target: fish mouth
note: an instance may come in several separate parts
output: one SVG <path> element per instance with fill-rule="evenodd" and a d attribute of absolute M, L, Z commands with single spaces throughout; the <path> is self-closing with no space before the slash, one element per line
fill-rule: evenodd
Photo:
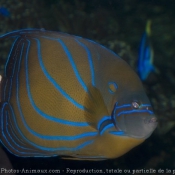
<path fill-rule="evenodd" d="M 149 125 L 150 127 L 153 126 L 151 127 L 156 127 L 158 122 L 157 123 L 157 118 L 153 115 L 149 116 L 148 118 L 148 115 L 144 121 L 145 125 Z"/>
<path fill-rule="evenodd" d="M 153 113 L 151 105 L 149 103 L 147 104 L 143 104 L 139 107 L 137 108 L 132 106 L 134 105 L 130 104 L 127 104 L 119 106 L 116 104 L 113 111 L 112 116 L 113 121 L 117 131 L 124 134 L 120 134 L 123 136 L 128 136 L 128 137 L 144 139 L 148 138 L 150 136 L 157 126 L 157 119 Z"/>
<path fill-rule="evenodd" d="M 155 129 L 156 128 L 158 123 L 156 118 L 155 115 L 148 115 L 145 114 L 141 115 L 121 115 L 119 119 L 117 119 L 117 121 L 116 126 L 119 131 L 123 131 L 124 134 L 123 135 L 134 138 L 143 139 L 145 139 L 149 137 Z"/>

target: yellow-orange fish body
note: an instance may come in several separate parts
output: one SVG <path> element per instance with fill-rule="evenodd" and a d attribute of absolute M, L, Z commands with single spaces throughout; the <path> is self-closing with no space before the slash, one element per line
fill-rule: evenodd
<path fill-rule="evenodd" d="M 144 91 L 140 80 L 128 64 L 111 51 L 100 45 L 92 41 L 79 37 L 61 33 L 42 30 L 22 30 L 9 33 L 1 36 L 1 40 L 11 37 L 15 38 L 5 66 L 5 73 L 1 82 L 1 119 L 0 124 L 1 142 L 9 151 L 18 156 L 54 156 L 58 155 L 67 158 L 94 160 L 113 158 L 119 157 L 137 145 L 141 143 L 152 133 L 155 128 L 157 123 L 149 101 Z"/>

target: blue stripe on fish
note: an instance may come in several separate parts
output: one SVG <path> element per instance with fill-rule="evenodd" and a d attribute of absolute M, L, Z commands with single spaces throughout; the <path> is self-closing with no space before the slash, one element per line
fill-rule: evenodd
<path fill-rule="evenodd" d="M 150 103 L 137 76 L 127 64 L 113 52 L 95 42 L 79 37 L 57 32 L 52 32 L 43 30 L 29 30 L 16 31 L 0 36 L 0 40 L 12 37 L 14 39 L 5 67 L 5 74 L 0 83 L 1 88 L 0 129 L 1 142 L 10 152 L 18 156 L 28 157 L 46 157 L 59 155 L 77 159 L 86 159 L 93 160 L 119 157 L 130 149 L 144 141 L 153 131 L 157 124 L 151 108 Z M 147 58 L 149 55 L 149 49 L 146 50 Z M 141 104 L 136 102 L 142 102 Z"/>
<path fill-rule="evenodd" d="M 58 39 L 58 41 L 61 45 L 65 52 L 67 56 L 67 58 L 68 58 L 71 65 L 77 78 L 79 82 L 82 86 L 85 91 L 86 91 L 87 93 L 88 89 L 81 76 L 79 72 L 78 71 L 77 67 L 69 50 L 62 40 L 60 39 Z"/>
<path fill-rule="evenodd" d="M 28 73 L 28 54 L 30 46 L 30 42 L 28 40 L 28 44 L 26 56 L 26 84 L 29 98 L 31 103 L 33 107 L 40 115 L 41 116 L 49 120 L 63 124 L 72 126 L 76 126 L 81 127 L 88 126 L 88 123 L 68 121 L 68 120 L 59 119 L 48 115 L 39 109 L 35 104 L 31 95 L 30 90 L 29 80 Z M 61 138 L 65 138 L 62 136 L 55 136 L 57 137 L 51 136 L 46 136 L 38 135 L 38 134 L 31 131 L 35 136 L 42 137 L 45 139 L 55 139 L 60 137 Z M 19 82 L 17 77 L 17 99 L 19 110 L 21 114 L 22 120 L 23 118 L 24 119 L 21 109 L 19 102 L 18 95 L 18 91 L 19 87 L 18 86 Z M 81 135 L 81 137 L 96 135 L 96 133 L 92 132 L 90 133 L 86 133 Z M 38 50 L 38 55 L 42 60 L 39 47 Z M 25 121 L 23 120 L 23 122 L 28 130 L 30 130 L 27 125 Z M 76 139 L 80 138 L 80 136 L 75 136 Z M 44 66 L 42 63 L 41 65 L 44 67 Z M 17 74 L 19 74 L 19 69 L 18 72 Z M 37 43 L 39 42 L 37 39 Z M 65 137 L 68 139 L 72 139 Z M 53 138 L 50 138 L 51 137 Z"/>
<path fill-rule="evenodd" d="M 40 146 L 36 144 L 33 142 L 32 142 L 25 137 L 20 130 L 15 120 L 15 119 L 12 107 L 10 106 L 9 106 L 13 116 L 13 118 L 15 122 L 16 127 L 18 131 L 21 135 L 24 140 L 28 143 L 29 143 L 35 147 L 42 150 L 49 151 L 64 151 L 62 150 L 75 151 L 81 149 L 86 146 L 93 143 L 95 141 L 91 140 L 85 141 L 85 142 L 81 144 L 76 147 L 70 148 L 64 147 L 52 148 Z M 21 154 L 25 154 L 28 152 L 21 152 L 22 147 L 20 146 L 19 148 L 21 149 L 18 150 L 14 148 L 10 142 L 12 141 L 14 145 L 14 141 L 15 142 L 13 139 L 9 141 L 8 140 L 5 134 L 3 134 L 4 138 L 6 138 L 6 140 L 9 146 L 13 149 Z M 5 105 L 9 105 L 6 103 L 4 103 L 2 109 L 3 109 Z M 4 129 L 3 125 L 3 123 L 1 127 L 3 132 Z M 6 132 L 9 134 L 8 130 L 6 127 Z M 2 123 L 4 122 L 2 121 L 1 121 Z M 7 127 L 8 125 L 5 126 Z M 37 153 L 32 153 L 35 154 Z"/>
<path fill-rule="evenodd" d="M 105 116 L 98 122 L 97 129 L 100 130 L 101 124 L 107 120 L 111 120 L 111 116 Z"/>
<path fill-rule="evenodd" d="M 19 142 L 19 138 L 18 140 L 17 137 L 14 133 L 13 137 L 9 134 L 14 132 L 15 131 L 11 132 L 9 132 L 7 126 L 8 126 L 8 122 L 7 121 L 6 129 L 7 133 L 10 138 L 10 139 L 14 144 L 16 146 L 24 150 L 29 151 L 29 150 L 32 151 L 36 151 L 33 149 L 31 149 L 24 147 L 26 145 L 22 146 L 18 144 L 18 143 L 14 141 L 14 136 L 16 140 L 17 139 L 20 144 L 22 143 L 23 144 L 20 140 Z M 9 145 L 14 149 L 15 149 L 12 144 L 11 145 L 9 141 Z M 6 122 L 8 117 L 9 117 L 6 113 Z M 11 131 L 12 131 L 11 125 L 9 125 L 11 129 Z"/>
<path fill-rule="evenodd" d="M 24 149 L 26 150 L 30 150 L 32 149 L 25 148 L 24 148 L 16 143 L 14 140 L 14 137 L 13 139 L 8 131 L 8 127 L 7 129 L 8 124 L 7 119 L 8 118 L 10 119 L 9 113 L 8 115 L 6 110 L 5 116 L 6 122 L 5 129 L 3 123 L 4 122 L 2 117 L 1 122 L 2 134 L 7 143 L 10 148 L 20 153 L 20 154 L 23 153 L 25 154 L 29 152 L 28 151 L 26 152 L 21 151 Z M 10 104 L 6 103 L 4 103 L 2 107 L 1 113 L 3 116 L 3 112 L 5 111 L 3 111 L 5 106 Z M 35 151 L 36 150 L 32 150 L 33 152 L 32 154 L 31 152 L 29 153 L 34 155 L 37 154 Z M 15 145 L 19 147 L 19 150 L 13 147 L 15 146 L 12 145 Z M 6 132 L 8 136 L 9 138 L 10 136 L 10 141 L 7 137 L 6 134 L 3 133 Z M 19 129 L 17 128 L 20 132 L 22 135 L 21 135 L 24 139 L 23 135 Z M 9 150 L 10 153 L 12 151 L 7 148 L 9 147 L 5 147 Z M 12 109 L 11 105 L 10 107 L 9 105 L 10 109 L 11 111 Z M 2 144 L 5 146 L 3 143 Z M 14 119 L 14 116 L 13 117 Z"/>
<path fill-rule="evenodd" d="M 117 114 L 117 116 L 120 116 L 122 114 L 127 114 L 136 113 L 141 112 L 139 113 L 144 113 L 148 112 L 149 114 L 153 114 L 153 112 L 149 110 L 136 110 L 132 109 L 134 110 L 124 111 L 123 111 Z"/>
<path fill-rule="evenodd" d="M 19 38 L 19 36 L 18 36 L 13 43 L 9 54 L 7 60 L 5 64 L 5 69 L 4 67 L 5 71 L 5 76 L 7 76 L 7 66 L 9 62 L 9 60 L 11 56 L 12 52 L 14 48 L 14 46 L 18 40 Z M 14 66 L 15 68 L 15 65 Z M 13 73 L 14 73 L 14 72 L 13 71 Z"/>
<path fill-rule="evenodd" d="M 116 118 L 123 114 L 139 113 L 146 113 L 153 114 L 153 111 L 148 109 L 141 109 L 141 108 L 145 107 L 146 108 L 152 106 L 149 104 L 141 104 L 139 108 L 140 108 L 139 110 L 137 109 L 132 109 L 132 105 L 131 104 L 127 104 L 119 106 L 116 105 L 118 105 L 118 101 L 115 105 L 112 115 L 113 121 L 114 119 L 116 124 L 116 121 L 117 123 Z M 125 108 L 125 110 L 123 110 L 120 112 L 115 112 L 118 110 L 123 108 Z M 129 107 L 130 109 L 129 111 L 126 107 Z M 118 115 L 115 115 L 116 114 Z"/>
<path fill-rule="evenodd" d="M 40 43 L 38 39 L 35 39 L 37 43 L 38 51 L 38 57 L 41 68 L 44 74 L 47 78 L 54 86 L 64 97 L 77 107 L 83 110 L 85 109 L 85 107 L 77 102 L 66 93 L 56 82 L 49 74 L 46 69 L 42 61 L 41 50 L 40 50 L 41 48 Z M 42 115 L 44 115 L 39 109 L 38 112 Z M 32 97 L 31 99 L 29 94 L 29 97 L 31 101 L 31 103 L 35 106 L 32 102 Z M 59 122 L 63 122 L 64 124 L 64 120 L 60 121 L 62 120 L 58 121 Z M 81 125 L 86 126 L 88 125 L 84 123 L 84 124 Z M 29 43 L 30 46 L 30 41 L 28 41 Z M 53 117 L 52 120 L 54 120 Z M 28 49 L 29 51 L 29 46 Z"/>
<path fill-rule="evenodd" d="M 104 135 L 102 134 L 108 129 L 114 127 L 114 125 L 115 124 L 111 123 L 107 125 L 100 131 L 100 135 Z"/>
<path fill-rule="evenodd" d="M 93 63 L 92 58 L 90 51 L 87 46 L 76 39 L 76 42 L 80 44 L 86 51 L 89 63 L 90 67 L 91 77 L 91 82 L 94 87 L 95 85 L 95 76 Z"/>
<path fill-rule="evenodd" d="M 108 82 L 109 90 L 110 93 L 113 94 L 115 93 L 118 88 L 118 85 L 114 82 Z M 112 85 L 112 89 L 111 87 Z"/>
<path fill-rule="evenodd" d="M 28 127 L 24 119 L 20 105 L 19 100 L 19 94 L 18 96 L 19 86 L 18 88 L 19 83 L 20 83 L 18 79 L 19 75 L 18 76 L 19 72 L 21 61 L 22 56 L 24 47 L 24 43 L 23 41 L 22 47 L 18 64 L 17 79 L 16 85 L 17 87 L 17 99 L 18 109 L 21 115 L 21 117 L 23 121 L 23 123 L 28 130 L 34 135 L 43 139 L 50 140 L 71 140 L 80 139 L 84 137 L 94 136 L 97 135 L 97 132 L 89 132 L 73 136 L 44 136 L 33 131 Z M 28 72 L 27 57 L 30 45 L 30 42 L 28 41 L 26 57 L 26 72 L 27 88 L 29 88 L 28 76 Z M 79 122 L 78 125 L 75 124 L 75 122 L 72 122 L 66 121 L 67 122 L 70 124 L 74 123 L 72 124 L 75 126 L 86 126 L 87 124 L 88 123 L 83 124 Z M 9 133 L 7 128 L 6 129 L 6 130 L 8 134 L 11 139 L 12 142 L 21 149 L 23 149 L 23 147 L 19 146 L 12 138 Z M 86 142 L 81 145 L 80 145 L 76 148 L 74 148 L 75 150 L 80 148 L 91 142 L 88 142 L 90 141 Z M 12 149 L 14 149 L 18 152 L 8 141 L 8 139 L 6 139 L 10 147 L 12 147 Z M 23 137 L 28 142 L 32 145 L 34 144 L 28 140 L 27 138 Z M 16 121 L 16 127 L 21 134 L 22 135 L 23 135 L 20 131 L 18 127 Z M 60 148 L 60 150 L 69 150 L 66 148 Z M 19 153 L 26 154 L 26 152 L 25 152 L 21 152 Z M 35 144 L 33 145 L 37 147 L 37 145 Z M 16 64 L 16 59 L 15 61 L 15 66 Z M 14 73 L 14 68 L 13 70 L 13 75 Z M 64 123 L 65 125 L 65 121 L 65 120 L 64 119 Z M 22 41 L 23 40 L 19 41 L 22 42 Z M 45 149 L 44 146 L 43 149 Z M 32 153 L 35 154 L 37 153 Z M 28 94 L 30 94 L 29 92 Z M 7 127 L 7 125 L 5 126 Z M 10 98 L 10 95 L 9 96 Z M 11 109 L 12 111 L 12 108 Z M 14 117 L 14 114 L 13 115 Z M 14 119 L 15 121 L 15 118 Z M 3 126 L 2 127 L 3 129 Z"/>
<path fill-rule="evenodd" d="M 122 131 L 109 131 L 109 133 L 114 135 L 121 136 L 125 136 L 125 133 Z"/>

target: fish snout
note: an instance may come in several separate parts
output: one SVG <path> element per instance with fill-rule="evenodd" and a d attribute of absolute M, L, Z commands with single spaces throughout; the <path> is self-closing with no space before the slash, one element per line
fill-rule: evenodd
<path fill-rule="evenodd" d="M 147 117 L 146 118 L 144 121 L 144 123 L 148 126 L 150 126 L 153 130 L 157 127 L 158 121 L 157 122 L 157 117 L 154 116 L 156 115 L 149 115 L 151 116 Z"/>
<path fill-rule="evenodd" d="M 119 117 L 117 117 L 116 122 L 118 130 L 123 131 L 125 134 L 127 136 L 140 139 L 145 139 L 149 137 L 155 129 L 157 126 L 157 119 L 154 114 L 142 113 L 131 113 L 129 114 L 124 114 Z"/>
<path fill-rule="evenodd" d="M 154 114 L 153 114 L 149 116 L 146 116 L 144 120 L 145 124 L 156 124 L 157 122 L 157 116 L 156 118 Z"/>
<path fill-rule="evenodd" d="M 157 118 L 156 117 L 152 117 L 149 121 L 149 123 L 156 123 L 157 122 Z"/>

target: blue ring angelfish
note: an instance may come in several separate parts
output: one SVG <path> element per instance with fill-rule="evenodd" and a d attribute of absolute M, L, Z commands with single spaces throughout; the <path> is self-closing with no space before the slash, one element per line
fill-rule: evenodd
<path fill-rule="evenodd" d="M 62 33 L 43 30 L 27 29 L 7 33 L 0 37 L 0 41 L 10 38 L 14 38 L 5 66 L 5 72 L 0 83 L 1 87 L 1 104 L 0 135 L 2 144 L 6 147 L 8 151 L 17 156 L 26 157 L 39 157 L 60 156 L 64 158 L 88 160 L 101 160 L 119 157 L 134 147 L 142 142 L 152 133 L 155 128 L 157 123 L 151 108 L 149 101 L 137 76 L 127 63 L 125 62 L 114 53 L 106 48 L 92 41 L 83 38 Z M 132 103 L 133 99 L 142 103 L 137 107 L 137 103 Z"/>

